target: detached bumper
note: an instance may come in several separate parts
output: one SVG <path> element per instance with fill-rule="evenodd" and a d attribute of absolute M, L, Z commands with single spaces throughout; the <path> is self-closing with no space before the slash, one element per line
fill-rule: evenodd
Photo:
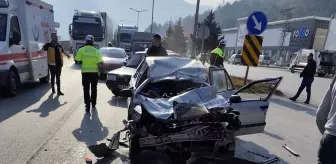
<path fill-rule="evenodd" d="M 0 70 L 0 87 L 4 87 L 6 85 L 8 73 L 8 70 Z"/>

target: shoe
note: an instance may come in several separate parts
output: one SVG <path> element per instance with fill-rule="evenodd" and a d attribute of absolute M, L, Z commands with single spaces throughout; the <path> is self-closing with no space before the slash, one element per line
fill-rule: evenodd
<path fill-rule="evenodd" d="M 291 101 L 295 101 L 297 100 L 293 97 L 289 98 Z"/>
<path fill-rule="evenodd" d="M 306 104 L 310 104 L 309 101 L 305 101 L 304 103 Z"/>
<path fill-rule="evenodd" d="M 96 105 L 92 105 L 92 109 L 96 109 Z"/>
<path fill-rule="evenodd" d="M 60 91 L 59 90 L 57 94 L 59 95 L 63 95 L 65 94 Z"/>
<path fill-rule="evenodd" d="M 88 107 L 87 106 L 85 110 L 88 114 L 90 112 L 90 108 Z"/>

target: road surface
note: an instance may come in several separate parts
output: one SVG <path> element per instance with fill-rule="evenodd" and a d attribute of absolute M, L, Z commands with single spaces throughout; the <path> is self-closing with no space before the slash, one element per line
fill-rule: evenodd
<path fill-rule="evenodd" d="M 250 67 L 248 77 L 248 79 L 257 80 L 268 78 L 283 76 L 283 80 L 278 88 L 287 95 L 285 96 L 291 97 L 295 95 L 301 83 L 302 79 L 303 78 L 300 78 L 298 73 L 291 73 L 287 70 L 285 69 L 281 69 L 262 67 Z M 318 105 L 322 99 L 326 91 L 332 80 L 331 78 L 323 77 L 315 77 L 312 87 L 311 94 L 312 92 L 311 99 L 311 103 L 315 105 Z M 226 68 L 229 74 L 234 76 L 245 77 L 246 67 L 247 66 L 233 65 L 225 63 L 224 67 Z M 304 102 L 306 98 L 306 91 L 304 90 L 298 100 L 299 101 Z"/>
<path fill-rule="evenodd" d="M 0 99 L 0 154 L 1 164 L 84 164 L 84 156 L 91 155 L 86 146 L 104 142 L 106 137 L 111 137 L 113 133 L 122 128 L 122 121 L 126 116 L 127 111 L 125 99 L 115 98 L 102 81 L 98 86 L 98 99 L 97 110 L 90 115 L 85 114 L 83 101 L 80 70 L 78 66 L 72 64 L 72 60 L 66 60 L 62 75 L 62 85 L 65 96 L 59 97 L 52 95 L 48 85 L 31 84 L 27 85 L 21 95 L 14 98 Z M 264 157 L 272 157 L 275 155 L 282 159 L 280 163 L 302 164 L 300 163 L 315 163 L 316 159 L 316 153 L 320 137 L 315 124 L 315 106 L 306 106 L 299 104 L 295 104 L 279 97 L 274 97 L 271 102 L 270 108 L 267 119 L 267 126 L 263 134 L 252 135 L 239 137 L 237 147 L 237 156 L 256 161 L 261 161 L 267 159 Z M 112 158 L 100 160 L 98 163 L 127 163 L 127 149 L 121 149 Z M 285 143 L 300 154 L 300 157 L 294 157 L 281 146 Z"/>

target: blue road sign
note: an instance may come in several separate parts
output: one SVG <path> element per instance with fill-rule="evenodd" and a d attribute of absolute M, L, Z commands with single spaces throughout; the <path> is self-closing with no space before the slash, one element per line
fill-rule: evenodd
<path fill-rule="evenodd" d="M 255 11 L 249 16 L 246 25 L 248 30 L 250 34 L 255 35 L 259 35 L 265 31 L 267 27 L 268 22 L 267 17 L 265 13 L 260 11 Z"/>

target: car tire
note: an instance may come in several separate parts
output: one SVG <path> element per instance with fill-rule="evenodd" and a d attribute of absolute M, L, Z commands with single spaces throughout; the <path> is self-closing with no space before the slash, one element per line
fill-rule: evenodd
<path fill-rule="evenodd" d="M 10 97 L 13 97 L 19 94 L 20 88 L 20 79 L 17 73 L 14 69 L 10 69 L 9 74 L 8 72 L 8 77 L 5 89 L 5 94 Z"/>
<path fill-rule="evenodd" d="M 291 73 L 295 73 L 295 68 L 293 67 L 290 68 Z"/>
<path fill-rule="evenodd" d="M 50 77 L 49 73 L 48 71 L 48 75 L 44 77 L 39 79 L 40 83 L 43 84 L 49 83 Z"/>
<path fill-rule="evenodd" d="M 317 73 L 318 77 L 324 77 L 326 74 L 327 73 Z"/>
<path fill-rule="evenodd" d="M 112 89 L 112 92 L 114 96 L 119 96 L 121 90 L 117 89 Z"/>

